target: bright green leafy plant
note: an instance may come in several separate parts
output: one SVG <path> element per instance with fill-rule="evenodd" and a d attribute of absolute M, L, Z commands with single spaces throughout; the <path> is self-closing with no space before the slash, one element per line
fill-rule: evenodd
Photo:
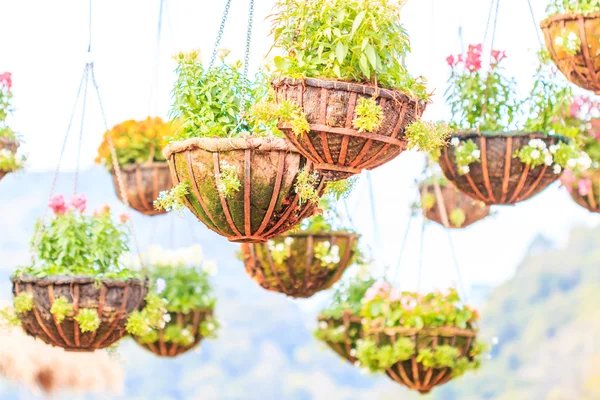
<path fill-rule="evenodd" d="M 16 140 L 17 136 L 13 130 L 8 125 L 6 120 L 13 110 L 11 102 L 12 96 L 12 80 L 11 73 L 5 72 L 0 75 L 0 140 Z M 2 148 L 0 151 L 0 172 L 10 172 L 22 169 L 26 160 L 25 156 L 19 156 L 7 148 Z"/>
<path fill-rule="evenodd" d="M 586 15 L 600 11 L 600 0 L 552 0 L 547 8 L 547 12 L 551 15 L 567 13 L 573 13 Z"/>
<path fill-rule="evenodd" d="M 429 97 L 423 80 L 413 78 L 407 71 L 402 62 L 403 58 L 410 50 L 410 40 L 399 20 L 403 2 L 392 2 L 385 0 L 309 0 L 299 2 L 295 0 L 277 0 L 275 12 L 271 17 L 274 48 L 281 50 L 283 55 L 275 57 L 275 63 L 278 73 L 293 78 L 313 78 L 332 79 L 375 84 L 400 90 L 424 100 Z"/>
<path fill-rule="evenodd" d="M 62 323 L 66 316 L 71 316 L 73 312 L 73 304 L 69 303 L 67 298 L 63 296 L 56 298 L 52 305 L 50 312 L 54 315 L 58 324 Z"/>
<path fill-rule="evenodd" d="M 184 208 L 185 197 L 190 193 L 191 187 L 189 182 L 182 182 L 167 191 L 160 192 L 158 198 L 154 202 L 154 207 L 158 210 L 164 210 L 168 212 L 173 211 L 180 211 Z"/>

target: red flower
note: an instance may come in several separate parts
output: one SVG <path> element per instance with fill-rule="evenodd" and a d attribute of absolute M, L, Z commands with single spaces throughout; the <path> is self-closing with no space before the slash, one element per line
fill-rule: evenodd
<path fill-rule="evenodd" d="M 475 72 L 480 70 L 482 65 L 481 59 L 482 45 L 478 44 L 479 45 L 469 45 L 469 46 L 465 63 L 465 67 L 471 72 Z"/>
<path fill-rule="evenodd" d="M 456 61 L 454 56 L 452 55 L 451 55 L 447 57 L 446 60 L 449 66 L 453 68 L 458 62 Z"/>
<path fill-rule="evenodd" d="M 55 196 L 50 200 L 49 207 L 53 212 L 56 215 L 63 215 L 67 211 L 67 207 L 65 203 L 64 196 L 62 195 L 59 195 Z"/>
<path fill-rule="evenodd" d="M 1 74 L 0 75 L 0 84 L 1 84 L 7 87 L 7 90 L 10 91 L 12 86 L 12 82 L 11 73 L 9 72 L 5 72 Z"/>
<path fill-rule="evenodd" d="M 507 58 L 506 53 L 505 51 L 493 50 L 492 50 L 491 54 L 492 60 L 492 64 L 498 65 L 503 59 Z"/>
<path fill-rule="evenodd" d="M 80 194 L 82 195 L 75 195 L 71 197 L 69 204 L 69 208 L 77 210 L 81 213 L 85 211 L 87 204 L 87 200 L 85 196 L 86 195 Z"/>
<path fill-rule="evenodd" d="M 129 221 L 129 217 L 130 218 L 128 214 L 124 213 L 119 216 L 120 221 L 121 221 L 122 224 L 123 222 L 123 224 Z"/>

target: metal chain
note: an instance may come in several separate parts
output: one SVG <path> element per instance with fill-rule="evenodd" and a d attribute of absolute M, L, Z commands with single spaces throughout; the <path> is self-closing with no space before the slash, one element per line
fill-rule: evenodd
<path fill-rule="evenodd" d="M 69 120 L 68 126 L 65 134 L 56 168 L 54 172 L 46 205 L 50 202 L 54 195 L 58 178 L 62 164 L 62 162 L 66 148 L 77 108 L 83 87 L 88 75 L 88 65 L 86 64 L 82 75 L 72 111 Z M 43 213 L 36 231 L 34 243 L 31 250 L 32 262 L 35 262 L 36 252 L 40 243 L 44 225 L 48 211 L 48 207 L 46 206 Z"/>
<path fill-rule="evenodd" d="M 76 159 L 76 166 L 74 176 L 73 195 L 77 195 L 78 182 L 80 170 L 81 149 L 82 149 L 84 127 L 87 98 L 89 75 L 89 73 L 85 73 L 85 81 L 83 94 L 82 109 L 82 113 L 80 127 L 79 138 Z M 85 69 L 89 71 L 91 64 L 87 63 Z"/>
<path fill-rule="evenodd" d="M 209 64 L 209 70 L 213 67 L 216 60 L 218 50 L 224 31 L 225 26 L 228 16 L 230 9 L 231 4 L 231 0 L 227 0 L 220 25 L 215 43 Z"/>
<path fill-rule="evenodd" d="M 116 149 L 111 135 L 107 135 L 107 138 L 110 150 L 112 161 L 114 171 L 116 175 L 120 194 L 121 194 L 121 198 L 127 209 L 130 211 L 131 207 L 127 195 L 125 183 L 123 177 L 121 168 L 118 162 Z M 103 122 L 106 131 L 110 130 L 109 129 L 103 104 L 101 99 L 99 87 L 96 81 L 92 62 L 90 69 L 91 77 L 94 88 L 95 88 Z M 140 247 L 131 217 L 128 221 L 129 226 L 137 254 L 142 268 L 142 272 L 146 275 L 148 273 L 140 251 Z"/>
<path fill-rule="evenodd" d="M 486 24 L 486 26 L 483 41 L 483 43 L 484 45 L 487 41 L 488 34 L 491 21 L 491 18 L 493 14 L 494 6 L 496 0 L 491 0 L 490 3 L 490 7 Z"/>
<path fill-rule="evenodd" d="M 252 37 L 252 33 L 254 12 L 254 0 L 250 0 L 248 16 L 248 23 L 246 37 L 246 44 L 244 60 L 244 65 L 242 82 L 241 101 L 241 119 L 245 119 L 246 107 L 246 97 L 249 87 L 249 80 L 248 80 L 250 57 L 250 50 Z"/>

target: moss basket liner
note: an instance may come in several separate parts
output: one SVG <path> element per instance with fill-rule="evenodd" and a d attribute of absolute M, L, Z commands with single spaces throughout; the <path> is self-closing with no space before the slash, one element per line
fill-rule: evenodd
<path fill-rule="evenodd" d="M 398 362 L 386 370 L 386 374 L 395 381 L 400 384 L 424 394 L 430 392 L 433 388 L 444 384 L 451 380 L 453 372 L 451 368 L 426 368 L 417 361 L 418 350 L 425 348 L 434 348 L 439 345 L 449 345 L 458 349 L 462 357 L 471 357 L 468 355 L 477 333 L 474 329 L 460 329 L 453 327 L 427 328 L 422 329 L 397 327 L 393 328 L 376 329 L 365 333 L 370 336 L 374 336 L 376 343 L 384 344 L 393 343 L 401 337 L 410 337 L 416 345 L 415 352 L 411 358 L 405 361 Z"/>
<path fill-rule="evenodd" d="M 273 260 L 267 243 L 241 245 L 247 273 L 260 285 L 267 290 L 283 293 L 296 298 L 308 298 L 318 292 L 329 288 L 340 279 L 343 273 L 349 266 L 354 254 L 359 235 L 346 232 L 328 232 L 321 233 L 299 232 L 288 234 L 279 238 L 293 238 L 291 245 L 291 256 L 282 264 L 277 265 Z M 340 260 L 334 268 L 330 268 L 321 266 L 321 261 L 314 256 L 314 247 L 320 242 L 326 242 L 339 247 Z"/>
<path fill-rule="evenodd" d="M 541 27 L 544 34 L 546 46 L 550 53 L 551 57 L 559 69 L 569 81 L 585 89 L 593 91 L 600 95 L 600 12 L 585 15 L 572 13 L 554 15 L 541 22 Z M 577 55 L 570 55 L 562 48 L 556 45 L 556 40 L 564 31 L 576 33 L 582 42 Z"/>
<path fill-rule="evenodd" d="M 462 142 L 472 139 L 480 149 L 481 155 L 480 162 L 470 164 L 470 172 L 464 175 L 459 175 L 457 166 L 455 162 L 455 147 L 450 145 L 444 148 L 439 162 L 445 177 L 464 193 L 489 205 L 509 205 L 529 199 L 542 191 L 559 178 L 561 174 L 555 174 L 552 168 L 545 165 L 532 168 L 513 156 L 516 151 L 527 145 L 531 139 L 542 139 L 548 146 L 566 140 L 559 136 L 548 136 L 542 133 L 481 133 L 467 132 L 452 135 Z"/>
<path fill-rule="evenodd" d="M 186 198 L 186 205 L 195 216 L 212 230 L 233 242 L 248 243 L 264 242 L 273 237 L 281 234 L 296 226 L 305 218 L 313 215 L 318 205 L 311 202 L 300 203 L 300 198 L 295 192 L 295 185 L 298 174 L 305 166 L 312 171 L 312 163 L 308 161 L 284 138 L 194 138 L 168 145 L 163 153 L 169 163 L 174 184 L 188 181 L 191 186 L 191 192 Z M 240 190 L 227 199 L 218 191 L 215 175 L 220 173 L 220 165 L 223 161 L 237 167 L 238 177 L 241 183 Z M 324 189 L 324 179 L 320 177 L 316 189 L 320 194 Z"/>
<path fill-rule="evenodd" d="M 571 196 L 576 203 L 581 206 L 585 208 L 591 212 L 600 213 L 600 171 L 586 171 L 582 177 L 590 179 L 592 182 L 592 190 L 590 190 L 586 196 L 580 195 L 577 188 L 573 188 L 570 193 Z"/>
<path fill-rule="evenodd" d="M 43 278 L 26 276 L 12 277 L 14 296 L 26 291 L 33 295 L 33 310 L 18 315 L 26 333 L 51 345 L 63 348 L 68 351 L 92 351 L 110 346 L 126 334 L 125 328 L 126 320 L 131 312 L 142 309 L 145 304 L 144 299 L 148 291 L 147 283 L 139 279 L 119 280 L 108 279 L 101 281 L 100 286 L 93 277 L 52 276 Z M 62 296 L 66 298 L 72 305 L 75 316 L 79 308 L 88 308 L 97 310 L 101 322 L 99 328 L 94 332 L 82 333 L 77 322 L 72 316 L 67 316 L 59 325 L 54 316 L 50 311 L 54 300 Z"/>
<path fill-rule="evenodd" d="M 440 185 L 441 197 L 444 203 L 445 211 L 448 217 L 454 209 L 462 209 L 465 216 L 465 220 L 463 224 L 459 226 L 455 225 L 448 219 L 449 228 L 457 228 L 455 229 L 465 228 L 487 217 L 490 213 L 490 206 L 482 204 L 480 201 L 475 200 L 459 191 L 450 182 L 446 185 Z M 421 202 L 423 213 L 426 218 L 439 224 L 444 226 L 444 221 L 442 217 L 442 213 L 436 196 L 436 202 L 431 209 L 425 209 L 422 198 Z M 428 194 L 435 196 L 435 189 L 432 183 L 427 185 L 421 185 L 420 189 L 421 197 Z"/>
<path fill-rule="evenodd" d="M 130 206 L 137 211 L 147 216 L 152 216 L 166 213 L 166 211 L 160 211 L 155 209 L 153 204 L 161 191 L 172 189 L 172 181 L 168 163 L 166 162 L 156 162 L 141 164 L 132 164 L 121 167 L 123 177 L 125 186 L 125 190 Z M 120 200 L 123 201 L 117 178 L 116 173 L 112 170 L 113 183 L 116 193 Z"/>
<path fill-rule="evenodd" d="M 132 336 L 139 345 L 158 356 L 172 358 L 187 352 L 197 346 L 201 341 L 204 338 L 201 333 L 201 323 L 212 317 L 213 310 L 201 309 L 203 310 L 194 310 L 186 314 L 179 312 L 169 312 L 171 319 L 162 330 L 158 328 L 159 340 L 151 343 L 143 343 L 137 336 Z M 164 338 L 164 333 L 167 328 L 173 325 L 177 325 L 182 328 L 192 327 L 191 335 L 195 338 L 192 344 L 185 346 L 170 342 L 166 342 Z"/>
<path fill-rule="evenodd" d="M 326 322 L 330 328 L 336 328 L 343 325 L 346 328 L 345 333 L 345 341 L 337 343 L 329 341 L 325 341 L 326 344 L 341 357 L 353 364 L 358 360 L 353 353 L 356 349 L 356 341 L 361 338 L 362 330 L 361 316 L 352 315 L 351 311 L 346 311 L 341 319 L 337 319 L 326 317 L 319 317 L 318 322 Z M 350 334 L 351 329 L 356 329 L 356 334 L 354 338 Z"/>
<path fill-rule="evenodd" d="M 277 102 L 289 100 L 299 105 L 305 113 L 310 126 L 310 132 L 297 137 L 292 131 L 289 125 L 281 123 L 279 127 L 305 157 L 315 163 L 315 168 L 327 174 L 328 179 L 343 179 L 355 174 L 359 174 L 363 169 L 373 169 L 397 157 L 406 147 L 407 142 L 404 136 L 405 128 L 420 117 L 428 104 L 399 91 L 379 88 L 362 84 L 318 79 L 297 79 L 285 78 L 273 82 Z M 383 124 L 376 132 L 360 132 L 353 127 L 356 106 L 359 98 L 372 98 L 375 97 L 384 114 Z"/>

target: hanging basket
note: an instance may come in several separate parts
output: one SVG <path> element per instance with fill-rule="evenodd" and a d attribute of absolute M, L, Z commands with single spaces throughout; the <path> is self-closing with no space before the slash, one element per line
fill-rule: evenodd
<path fill-rule="evenodd" d="M 600 12 L 587 15 L 579 14 L 560 14 L 550 17 L 540 23 L 544 34 L 546 46 L 550 53 L 551 57 L 559 69 L 569 81 L 585 89 L 600 94 Z M 568 53 L 563 45 L 557 43 L 567 41 L 566 37 L 571 33 L 575 33 L 580 41 L 580 47 L 574 55 Z"/>
<path fill-rule="evenodd" d="M 27 292 L 33 296 L 33 309 L 18 315 L 24 329 L 27 334 L 40 339 L 50 345 L 63 348 L 68 351 L 90 352 L 110 346 L 126 334 L 125 329 L 126 320 L 131 312 L 141 309 L 144 305 L 144 299 L 148 291 L 147 284 L 141 280 L 131 279 L 125 281 L 108 279 L 102 281 L 98 286 L 98 281 L 91 277 L 49 276 L 44 278 L 39 278 L 31 276 L 11 277 L 13 284 L 13 293 L 16 297 L 22 292 Z M 73 306 L 74 315 L 81 308 L 88 308 L 96 310 L 100 318 L 100 324 L 97 330 L 93 332 L 81 332 L 79 325 L 73 316 L 66 316 L 60 324 L 50 311 L 55 300 L 60 297 L 65 297 Z"/>
<path fill-rule="evenodd" d="M 188 181 L 192 189 L 186 197 L 185 205 L 208 227 L 233 242 L 244 243 L 259 243 L 281 234 L 296 226 L 305 218 L 313 215 L 318 205 L 312 202 L 300 203 L 300 198 L 295 192 L 296 179 L 300 171 L 305 167 L 312 171 L 312 163 L 306 161 L 287 140 L 279 138 L 197 138 L 171 144 L 163 152 L 170 165 L 174 185 Z M 217 177 L 220 173 L 220 165 L 224 162 L 235 167 L 241 184 L 240 189 L 228 198 L 217 189 Z M 324 179 L 319 177 L 316 189 L 320 194 L 324 189 Z"/>
<path fill-rule="evenodd" d="M 440 328 L 426 328 L 419 331 L 414 328 L 386 328 L 382 330 L 368 332 L 375 337 L 376 343 L 392 343 L 401 338 L 406 337 L 411 338 L 415 344 L 415 354 L 408 360 L 398 362 L 386 370 L 386 374 L 395 381 L 400 384 L 423 394 L 429 393 L 435 387 L 441 386 L 451 380 L 453 376 L 453 370 L 449 368 L 427 368 L 417 361 L 417 354 L 420 349 L 427 348 L 433 349 L 439 345 L 448 345 L 458 349 L 461 357 L 466 357 L 472 360 L 469 354 L 476 336 L 476 331 L 471 329 L 460 329 L 452 327 L 442 327 Z"/>
<path fill-rule="evenodd" d="M 0 150 L 6 149 L 13 153 L 16 153 L 18 149 L 19 145 L 18 141 L 14 139 L 2 138 L 0 136 Z M 0 171 L 0 181 L 4 176 L 13 171 L 7 170 L 9 171 L 1 170 Z"/>
<path fill-rule="evenodd" d="M 344 179 L 355 174 L 359 174 L 364 169 L 373 169 L 386 163 L 399 155 L 406 147 L 407 142 L 404 136 L 405 128 L 420 117 L 424 111 L 427 103 L 413 98 L 402 92 L 354 83 L 315 79 L 294 79 L 286 78 L 273 82 L 277 102 L 289 100 L 299 105 L 303 110 L 310 125 L 310 132 L 296 137 L 289 125 L 281 123 L 279 127 L 304 156 L 315 163 L 315 168 L 326 174 L 327 178 L 334 180 Z M 381 127 L 375 132 L 360 132 L 353 127 L 357 102 L 361 98 L 376 98 L 376 102 L 383 109 L 384 117 Z"/>
<path fill-rule="evenodd" d="M 570 195 L 577 204 L 585 208 L 591 212 L 600 213 L 600 171 L 587 170 L 579 179 L 589 180 L 589 186 L 586 193 L 582 194 L 577 187 L 571 188 Z"/>
<path fill-rule="evenodd" d="M 267 290 L 283 293 L 296 298 L 308 298 L 318 292 L 329 288 L 340 279 L 343 273 L 349 266 L 354 257 L 359 235 L 345 232 L 316 233 L 298 232 L 275 238 L 272 242 L 256 244 L 242 244 L 242 252 L 247 273 L 260 285 Z M 331 249 L 336 245 L 339 250 L 339 260 L 331 265 L 323 265 L 323 261 L 315 256 L 315 248 L 321 243 L 328 243 Z M 272 246 L 289 246 L 288 257 L 280 263 L 274 260 Z M 290 243 L 286 244 L 287 239 Z"/>
<path fill-rule="evenodd" d="M 490 207 L 481 201 L 475 200 L 459 191 L 451 183 L 444 185 L 440 185 L 441 197 L 447 218 L 448 227 L 445 225 L 442 211 L 435 193 L 435 189 L 433 184 L 423 185 L 420 187 L 421 199 L 421 205 L 425 218 L 448 228 L 452 228 L 456 229 L 465 228 L 487 217 L 490 213 Z M 426 196 L 435 199 L 435 203 L 428 208 L 425 200 Z M 453 217 L 453 213 L 459 213 L 458 218 Z M 458 222 L 464 218 L 464 221 Z"/>
<path fill-rule="evenodd" d="M 362 330 L 361 317 L 354 315 L 347 309 L 341 319 L 337 319 L 325 317 L 318 317 L 319 324 L 326 324 L 329 329 L 338 329 L 343 326 L 345 336 L 343 341 L 339 341 L 324 340 L 328 347 L 335 351 L 338 355 L 352 364 L 356 363 L 356 341 L 361 338 Z"/>
<path fill-rule="evenodd" d="M 201 324 L 212 317 L 212 310 L 193 310 L 186 314 L 179 312 L 169 312 L 170 320 L 163 329 L 158 329 L 159 340 L 154 342 L 149 343 L 142 340 L 134 335 L 134 339 L 139 345 L 158 356 L 173 358 L 189 351 L 198 346 L 201 341 L 204 337 L 201 332 Z M 183 345 L 171 342 L 165 340 L 165 331 L 172 325 L 176 325 L 183 329 L 189 329 L 191 334 L 194 338 L 192 343 L 188 345 Z"/>
<path fill-rule="evenodd" d="M 169 170 L 169 166 L 167 162 L 153 162 L 142 164 L 132 164 L 121 167 L 125 190 L 130 206 L 137 211 L 147 216 L 151 216 L 163 214 L 167 211 L 162 211 L 156 210 L 153 203 L 157 198 L 160 192 L 171 189 L 172 185 L 171 175 Z M 116 174 L 113 169 L 112 174 L 115 191 L 120 200 L 123 201 Z"/>
<path fill-rule="evenodd" d="M 448 146 L 443 149 L 439 162 L 445 177 L 452 182 L 459 190 L 473 198 L 489 205 L 509 205 L 529 199 L 542 191 L 559 178 L 561 174 L 555 174 L 553 170 L 545 165 L 532 168 L 513 156 L 515 152 L 528 144 L 531 139 L 541 139 L 549 146 L 563 140 L 562 138 L 549 136 L 539 133 L 519 133 L 515 134 L 497 133 L 459 133 L 452 136 L 459 139 L 461 143 L 471 139 L 480 149 L 480 162 L 471 164 L 469 172 L 463 175 L 459 174 L 455 159 L 455 146 Z"/>

